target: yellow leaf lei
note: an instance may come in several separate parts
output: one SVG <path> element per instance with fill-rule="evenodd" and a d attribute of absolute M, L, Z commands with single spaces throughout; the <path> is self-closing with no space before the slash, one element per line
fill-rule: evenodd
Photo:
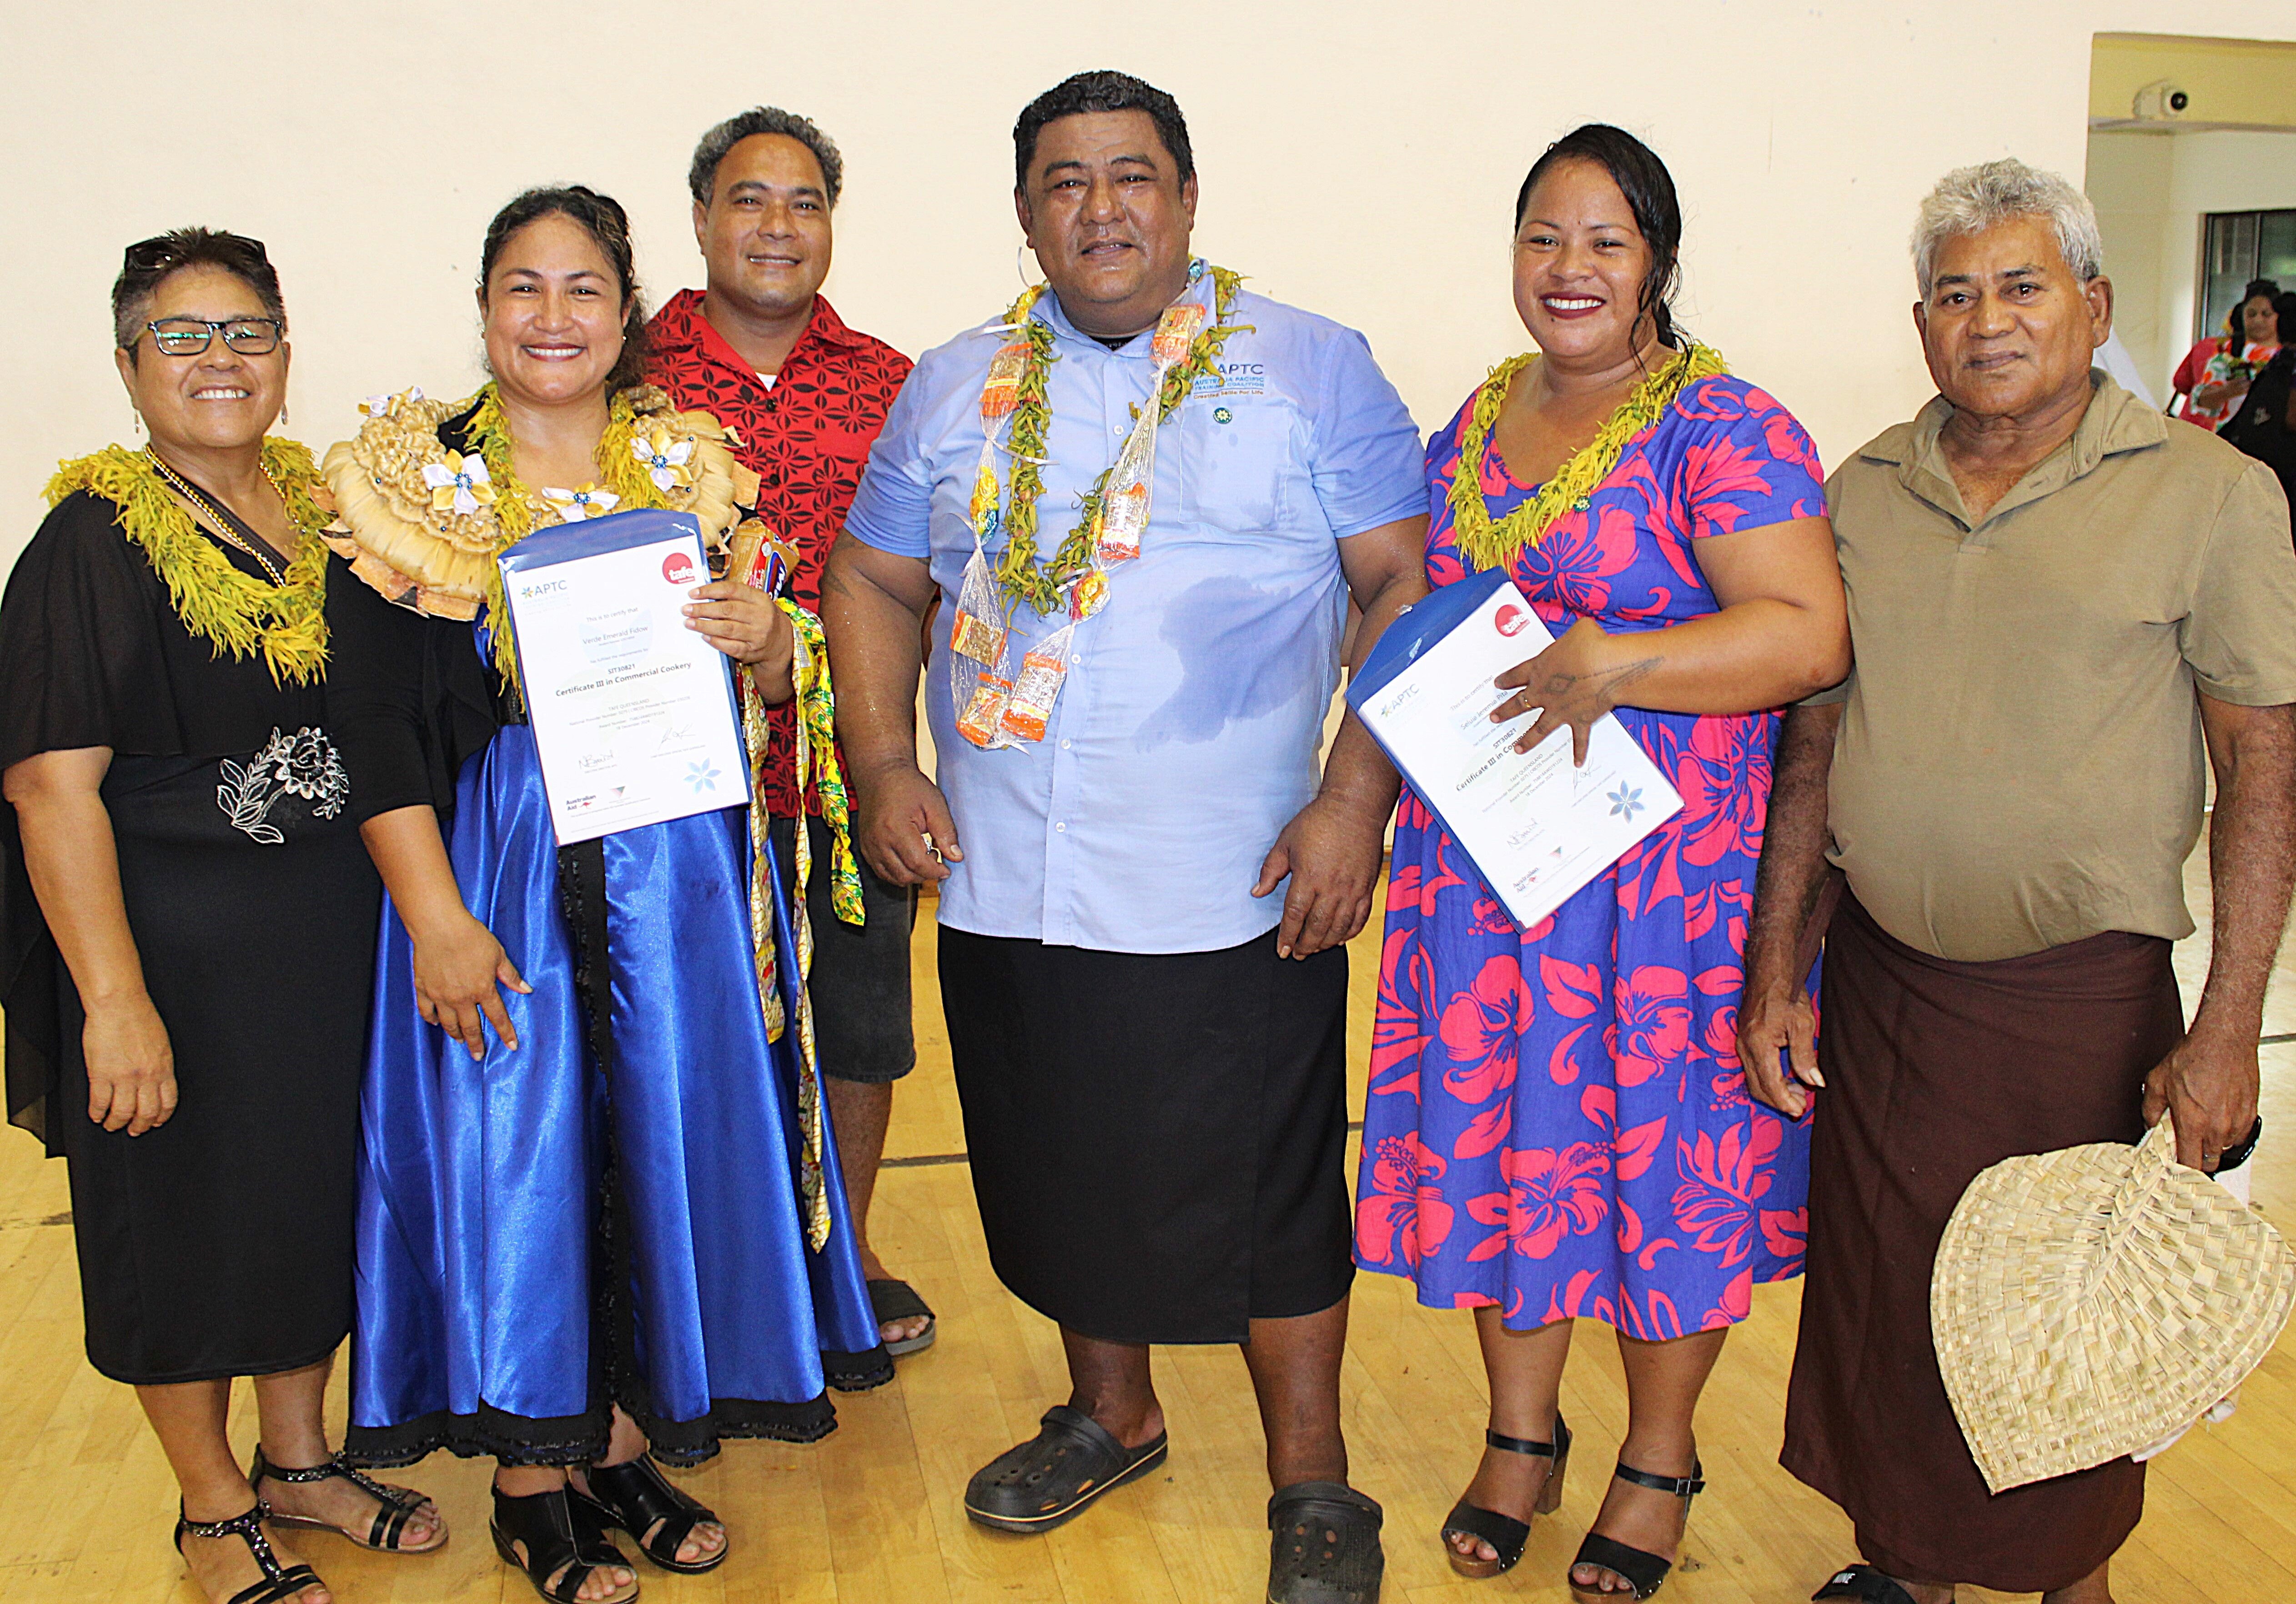
<path fill-rule="evenodd" d="M 1693 382 L 1728 372 L 1721 356 L 1710 348 L 1689 344 L 1669 362 L 1643 381 L 1603 426 L 1592 441 L 1562 464 L 1530 498 L 1497 520 L 1492 520 L 1481 486 L 1481 469 L 1491 432 L 1516 376 L 1538 359 L 1534 352 L 1518 356 L 1496 366 L 1474 395 L 1460 442 L 1460 462 L 1448 495 L 1456 545 L 1477 571 L 1509 568 L 1527 546 L 1535 547 L 1564 510 L 1584 510 L 1594 492 L 1615 468 L 1630 439 L 1660 421 L 1682 390 Z"/>
<path fill-rule="evenodd" d="M 1079 522 L 1061 544 L 1048 568 L 1037 556 L 1037 503 L 1043 487 L 1038 463 L 1045 458 L 1052 414 L 1047 397 L 1048 369 L 1056 357 L 1052 327 L 1029 314 L 1048 286 L 1040 283 L 1024 291 L 1007 310 L 1004 323 L 1022 333 L 1030 349 L 1019 379 L 1007 445 L 1013 462 L 1003 518 L 997 520 L 992 500 L 975 495 L 976 533 L 985 539 L 994 520 L 1000 521 L 1007 541 L 996 569 L 1000 588 L 1011 605 L 1024 602 L 1048 617 L 1061 604 L 1063 590 L 1092 569 L 1103 497 L 1114 463 L 1104 469 L 1084 498 Z M 1194 339 L 1185 358 L 1167 372 L 1158 398 L 1160 425 L 1175 413 L 1201 377 L 1216 372 L 1216 362 L 1229 334 L 1251 326 L 1229 323 L 1242 277 L 1223 267 L 1209 266 L 1215 288 L 1213 319 Z"/>
<path fill-rule="evenodd" d="M 289 519 L 302 536 L 282 584 L 275 585 L 238 569 L 214 543 L 199 533 L 189 512 L 171 495 L 146 454 L 115 445 L 80 459 L 62 462 L 45 490 L 50 506 L 83 489 L 114 503 L 120 528 L 139 546 L 168 591 L 171 605 L 189 632 L 237 659 L 260 653 L 275 683 L 311 683 L 324 676 L 328 641 L 324 609 L 327 547 L 316 536 L 332 517 L 330 499 L 308 450 L 294 441 L 266 437 L 260 446 L 263 466 L 286 499 Z"/>

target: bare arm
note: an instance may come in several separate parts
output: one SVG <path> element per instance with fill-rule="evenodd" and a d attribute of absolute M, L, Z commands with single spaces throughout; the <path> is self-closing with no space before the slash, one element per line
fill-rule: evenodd
<path fill-rule="evenodd" d="M 1265 858 L 1252 896 L 1266 896 L 1290 877 L 1277 941 L 1279 955 L 1302 958 L 1351 939 L 1369 919 L 1386 824 L 1398 794 L 1399 778 L 1357 715 L 1349 708 L 1333 741 L 1317 797 L 1286 825 Z M 1342 570 L 1361 616 L 1348 667 L 1351 674 L 1358 669 L 1398 612 L 1425 595 L 1424 548 L 1428 520 L 1422 514 L 1341 539 L 1338 544 Z"/>
<path fill-rule="evenodd" d="M 399 808 L 376 815 L 361 825 L 361 836 L 413 943 L 416 1004 L 421 1017 L 464 1043 L 474 1060 L 484 1057 L 485 1035 L 481 1020 L 490 1021 L 508 1048 L 517 1050 L 519 1041 L 497 988 L 498 982 L 523 994 L 531 990 L 490 930 L 468 912 L 441 838 L 435 809 L 426 805 Z"/>
<path fill-rule="evenodd" d="M 923 618 L 937 592 L 926 561 L 882 552 L 849 535 L 841 536 L 831 552 L 822 583 L 822 619 L 837 683 L 836 720 L 854 799 L 856 845 L 882 879 L 898 886 L 942 880 L 964 857 L 946 798 L 918 765 L 914 712 L 922 663 Z"/>
<path fill-rule="evenodd" d="M 2289 706 L 2243 707 L 2202 696 L 2199 705 L 2218 789 L 2209 843 L 2213 910 L 2210 966 L 2199 1006 L 2183 1040 L 2145 1080 L 2144 1116 L 2151 1124 L 2165 1110 L 2173 1114 L 2180 1163 L 2212 1171 L 2218 1154 L 2244 1140 L 2255 1118 L 2259 1077 L 2257 1052 L 2266 986 L 2281 942 L 2296 873 L 2296 710 Z"/>
<path fill-rule="evenodd" d="M 127 918 L 112 825 L 99 790 L 113 755 L 108 747 L 40 753 L 8 767 L 0 784 L 17 814 L 28 873 L 46 924 L 70 971 L 86 1015 L 82 1043 L 89 1090 L 88 1117 L 109 1130 L 139 1135 L 167 1122 L 177 1105 L 177 1089 L 168 1032 L 146 991 L 140 955 Z"/>
<path fill-rule="evenodd" d="M 1581 619 L 1538 656 L 1497 677 L 1498 687 L 1521 691 L 1499 704 L 1492 720 L 1503 723 L 1537 708 L 1541 715 L 1516 744 L 1526 751 L 1567 724 L 1574 729 L 1574 757 L 1583 763 L 1588 732 L 1600 715 L 1620 705 L 1699 715 L 1738 714 L 1786 705 L 1841 680 L 1850 668 L 1846 607 L 1829 520 L 1812 517 L 1696 541 L 1697 562 L 1722 607 L 1716 613 L 1660 630 L 1608 634 L 1590 619 Z"/>
<path fill-rule="evenodd" d="M 1803 975 L 1793 972 L 1796 956 L 1827 871 L 1829 773 L 1842 708 L 1838 704 L 1792 707 L 1785 716 L 1773 759 L 1773 779 L 1751 926 L 1745 949 L 1745 982 L 1738 1015 L 1738 1050 L 1751 1093 L 1769 1106 L 1797 1118 L 1808 1105 L 1801 1084 L 1822 1085 L 1815 1052 L 1815 1019 Z M 1788 1077 L 1779 1065 L 1782 1050 L 1790 1052 L 1794 1077 Z"/>

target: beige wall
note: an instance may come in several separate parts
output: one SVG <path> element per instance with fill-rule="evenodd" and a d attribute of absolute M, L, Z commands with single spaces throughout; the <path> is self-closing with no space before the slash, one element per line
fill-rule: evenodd
<path fill-rule="evenodd" d="M 2192 344 L 2203 215 L 2211 212 L 2296 207 L 2296 131 L 2155 134 L 2100 129 L 2090 134 L 2087 190 L 2097 209 L 2106 250 L 2105 266 L 2116 287 L 2117 323 L 2125 344 L 2158 397 L 2167 400 L 2169 376 Z"/>
<path fill-rule="evenodd" d="M 2135 35 L 2099 38 L 2090 86 L 2089 112 L 2094 119 L 2128 119 L 2136 91 L 2166 78 L 2186 91 L 2193 99 L 2184 116 L 2187 120 L 2296 126 L 2296 45 L 2261 50 L 2254 39 Z M 2174 25 L 2181 29 L 2199 26 L 2179 6 Z M 2265 8 L 2258 8 L 2242 27 L 2267 23 Z"/>
<path fill-rule="evenodd" d="M 1008 129 L 1024 100 L 1073 69 L 1119 64 L 1172 89 L 1189 114 L 1203 177 L 1198 247 L 1266 291 L 1360 326 L 1426 429 L 1439 425 L 1491 364 L 1525 343 L 1506 295 L 1508 208 L 1522 171 L 1546 141 L 1585 119 L 1616 119 L 1647 137 L 1673 166 L 1689 215 L 1685 309 L 1690 327 L 1805 419 L 1831 463 L 1928 394 L 1909 326 L 1905 239 L 1915 201 L 1943 168 L 2010 151 L 2075 176 L 2083 167 L 2095 29 L 2296 37 L 2296 0 L 2040 0 L 2016 12 L 1964 16 L 1915 4 L 1620 0 L 1596 7 L 1171 0 L 1160 5 L 744 4 L 700 0 L 668 8 L 570 0 L 539 10 L 242 0 L 227 7 L 115 0 L 45 10 L 37 43 L 0 61 L 0 163 L 11 204 L 4 274 L 14 381 L 0 444 L 0 561 L 29 536 L 53 461 L 127 435 L 129 417 L 109 359 L 105 293 L 123 242 L 184 221 L 226 225 L 267 240 L 286 282 L 297 348 L 290 431 L 320 445 L 348 430 L 359 396 L 416 382 L 440 395 L 475 384 L 472 260 L 488 215 L 517 187 L 550 178 L 587 181 L 630 206 L 648 287 L 659 297 L 696 276 L 682 176 L 695 135 L 718 117 L 765 99 L 808 111 L 840 140 L 850 164 L 831 294 L 851 320 L 914 353 L 996 310 L 1016 290 Z"/>

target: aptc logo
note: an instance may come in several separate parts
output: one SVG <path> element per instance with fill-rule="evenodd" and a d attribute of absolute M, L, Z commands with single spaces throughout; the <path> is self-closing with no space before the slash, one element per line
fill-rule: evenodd
<path fill-rule="evenodd" d="M 1520 634 L 1529 624 L 1529 615 L 1523 608 L 1512 603 L 1502 605 L 1494 617 L 1495 627 L 1502 636 L 1512 637 Z"/>
<path fill-rule="evenodd" d="M 674 585 L 685 585 L 693 582 L 696 575 L 696 569 L 692 556 L 686 552 L 681 550 L 672 552 L 664 558 L 660 569 L 665 580 Z"/>

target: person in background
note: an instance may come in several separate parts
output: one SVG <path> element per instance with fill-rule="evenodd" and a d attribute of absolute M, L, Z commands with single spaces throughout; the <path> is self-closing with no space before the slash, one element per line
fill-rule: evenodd
<path fill-rule="evenodd" d="M 1612 713 L 1681 793 L 1685 806 L 1533 929 L 1518 929 L 1419 794 L 1405 789 L 1396 831 L 1356 1213 L 1357 1264 L 1414 1279 L 1422 1304 L 1474 1310 L 1491 1409 L 1480 1468 L 1442 1529 L 1453 1569 L 1479 1578 L 1513 1567 L 1535 1514 L 1558 1505 L 1570 1440 L 1558 1394 L 1578 1316 L 1613 1327 L 1627 1377 L 1630 1418 L 1602 1509 L 1569 1575 L 1578 1598 L 1649 1597 L 1671 1567 L 1702 1474 L 1693 1412 L 1730 1326 L 1749 1315 L 1753 1285 L 1799 1274 L 1808 1129 L 1746 1099 L 1731 1048 L 1742 956 L 1742 899 L 1759 849 L 1779 708 L 1848 672 L 1849 634 L 1814 445 L 1791 414 L 1673 322 L 1682 213 L 1666 165 L 1633 135 L 1599 123 L 1573 130 L 1540 155 L 1514 202 L 1513 302 L 1540 354 L 1504 364 L 1430 444 L 1425 462 L 1435 510 L 1425 572 L 1438 588 L 1493 567 L 1507 570 L 1556 638 L 1493 689 L 1494 720 L 1539 711 L 1519 747 Z"/>
<path fill-rule="evenodd" d="M 1076 75 L 1028 105 L 1014 127 L 1015 209 L 1046 278 L 1004 313 L 926 355 L 893 408 L 824 578 L 824 601 L 864 852 L 896 883 L 938 880 L 940 977 L 973 1179 L 992 1264 L 1008 1289 L 1061 1325 L 1072 1390 L 1031 1438 L 995 1455 L 966 1488 L 967 1515 L 1003 1531 L 1046 1532 L 1165 1461 L 1168 1443 L 1149 1359 L 1152 1343 L 1241 1343 L 1261 1411 L 1271 1485 L 1269 1599 L 1279 1604 L 1372 1604 L 1381 1580 L 1380 1505 L 1349 1486 L 1339 1386 L 1351 1279 L 1344 1173 L 1346 942 L 1367 919 L 1397 776 L 1351 714 L 1317 765 L 1350 598 L 1362 608 L 1355 661 L 1418 594 L 1426 503 L 1415 426 L 1358 333 L 1260 296 L 1189 250 L 1198 185 L 1185 122 L 1170 96 L 1126 74 Z M 922 622 L 938 592 L 927 701 L 941 784 L 921 772 L 914 725 Z"/>
<path fill-rule="evenodd" d="M 2172 379 L 2172 411 L 2183 397 L 2181 415 L 2188 421 L 2212 430 L 2219 430 L 2250 387 L 2257 372 L 2282 345 L 2275 304 L 2281 292 L 2275 280 L 2259 279 L 2249 282 L 2239 301 L 2227 312 L 2225 334 L 2199 340 L 2180 362 Z"/>
<path fill-rule="evenodd" d="M 89 1362 L 106 1377 L 133 1385 L 181 1490 L 175 1540 L 196 1583 L 217 1604 L 324 1604 L 331 1593 L 277 1535 L 282 1525 L 334 1530 L 372 1550 L 424 1552 L 446 1542 L 446 1526 L 427 1498 L 367 1479 L 328 1451 L 322 1411 L 332 1357 L 350 1327 L 359 1093 L 380 887 L 358 842 L 348 778 L 324 702 L 329 641 L 322 610 L 331 500 L 307 449 L 267 432 L 282 417 L 291 356 L 279 279 L 259 241 L 188 227 L 129 246 L 111 294 L 118 370 L 148 442 L 64 462 L 47 490 L 53 508 L 14 567 L 0 605 L 0 916 L 10 1114 L 68 1161 Z M 252 1377 L 260 1443 L 242 1471 L 226 1431 L 234 1377 Z"/>
<path fill-rule="evenodd" d="M 2280 482 L 2284 495 L 2296 505 L 2296 292 L 2280 294 L 2273 304 L 2279 344 L 2234 407 L 2233 415 L 2218 431 L 2219 437 L 2271 468 Z"/>
<path fill-rule="evenodd" d="M 2197 430 L 2178 430 L 2090 365 L 2110 327 L 2112 296 L 2091 203 L 2062 178 L 2007 158 L 1949 173 L 1923 203 L 1914 240 L 1915 321 L 1939 396 L 1860 449 L 1828 482 L 1856 663 L 1847 683 L 1792 710 L 1780 740 L 1752 919 L 1737 1052 L 1755 1096 L 1797 1117 L 1815 1100 L 1807 1273 L 1781 1461 L 1849 1516 L 1861 1555 L 1815 1595 L 1869 1604 L 1948 1604 L 1960 1583 L 2069 1604 L 2110 1604 L 2109 1565 L 2142 1514 L 2146 1468 L 2126 1458 L 1991 1495 L 1946 1396 L 1931 1333 L 1931 1265 L 1950 1215 L 1972 1180 L 2005 1157 L 2136 1139 L 2171 1112 L 2180 1162 L 2207 1171 L 2251 1131 L 2259 1090 L 2258 1032 L 2296 867 L 2296 570 L 2283 495 L 2268 472 Z M 2192 932 L 2182 867 L 2203 825 L 2203 758 L 2218 782 L 2208 828 L 2213 918 L 2209 976 L 2186 1025 L 2170 945 Z M 1820 1031 L 1796 960 L 1834 870 L 1847 881 L 1825 933 Z"/>
<path fill-rule="evenodd" d="M 836 145 L 808 119 L 764 106 L 727 119 L 702 135 L 689 170 L 695 233 L 707 268 L 707 288 L 679 291 L 651 320 L 649 374 L 680 408 L 705 410 L 727 426 L 734 456 L 759 477 L 758 512 L 795 552 L 791 592 L 801 607 L 818 609 L 820 576 L 884 418 L 912 365 L 898 350 L 846 325 L 819 290 L 832 265 L 832 217 L 844 181 Z M 865 1275 L 888 1354 L 898 1357 L 923 1349 L 937 1335 L 933 1313 L 908 1283 L 890 1275 L 869 1243 L 868 1217 L 897 1082 L 914 1066 L 909 952 L 917 888 L 886 882 L 864 858 L 859 869 L 865 921 L 857 926 L 836 917 L 827 873 L 811 875 L 807 891 L 816 945 L 810 977 L 821 1065 Z M 816 786 L 800 797 L 791 781 L 796 709 L 787 703 L 769 709 L 768 798 L 776 855 L 785 868 L 796 863 L 794 832 L 803 820 L 814 863 L 828 863 L 832 844 Z"/>

